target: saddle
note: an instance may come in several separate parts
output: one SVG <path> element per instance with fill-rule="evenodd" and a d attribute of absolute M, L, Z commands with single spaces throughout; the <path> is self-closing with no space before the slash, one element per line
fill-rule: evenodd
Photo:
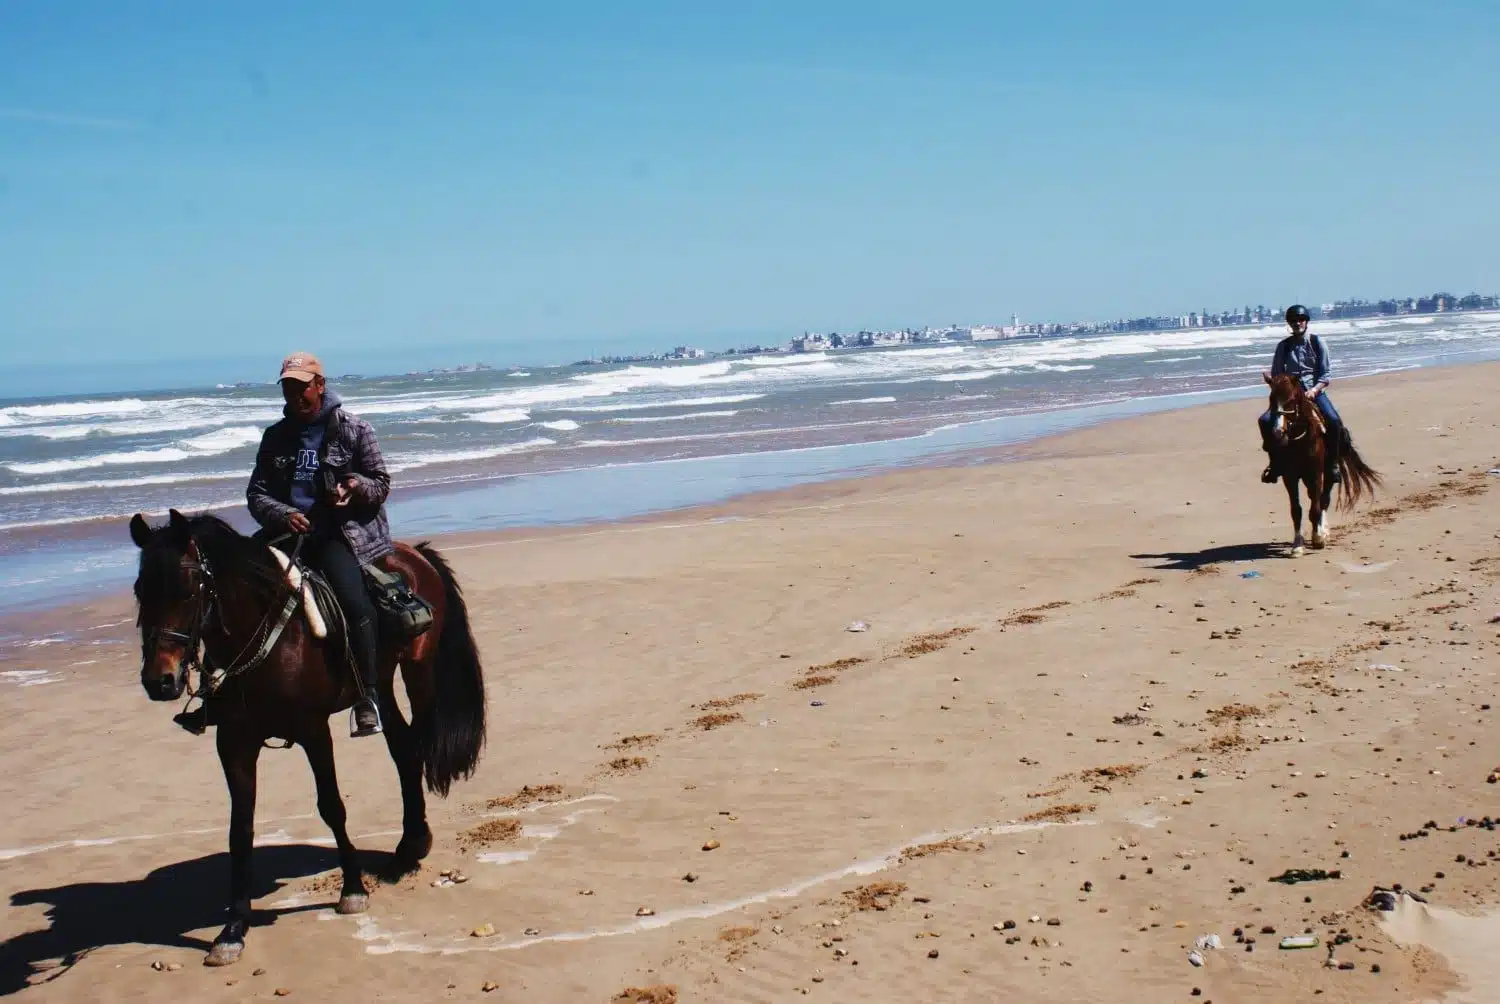
<path fill-rule="evenodd" d="M 380 634 L 403 642 L 421 635 L 432 625 L 433 611 L 432 606 L 410 589 L 402 576 L 374 562 L 361 566 L 366 589 L 376 609 Z M 278 548 L 272 547 L 271 551 L 286 572 L 288 585 L 302 592 L 302 608 L 311 633 L 318 639 L 327 638 L 327 621 L 334 618 L 343 623 L 343 611 L 338 608 L 337 597 L 319 572 L 291 559 Z"/>

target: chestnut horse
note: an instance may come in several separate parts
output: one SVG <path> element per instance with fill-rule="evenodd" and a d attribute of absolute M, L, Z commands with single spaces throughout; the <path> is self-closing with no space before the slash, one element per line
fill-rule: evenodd
<path fill-rule="evenodd" d="M 1328 537 L 1327 513 L 1331 504 L 1333 486 L 1327 479 L 1326 425 L 1316 403 L 1306 394 L 1298 381 L 1287 373 L 1264 378 L 1270 387 L 1270 405 L 1277 414 L 1275 427 L 1276 455 L 1274 459 L 1287 490 L 1294 531 L 1292 556 L 1301 556 L 1304 552 L 1299 484 L 1307 488 L 1312 528 L 1311 546 L 1316 549 L 1325 548 Z M 1337 463 L 1342 476 L 1339 509 L 1350 509 L 1367 493 L 1372 495 L 1382 482 L 1381 476 L 1365 463 L 1346 434 Z"/>
<path fill-rule="evenodd" d="M 319 813 L 335 837 L 342 874 L 338 913 L 360 913 L 369 906 L 357 852 L 346 831 L 346 813 L 337 782 L 329 716 L 353 706 L 358 684 L 346 655 L 341 617 L 332 617 L 324 639 L 315 638 L 297 607 L 300 598 L 267 544 L 210 515 L 185 517 L 173 508 L 167 524 L 153 530 L 139 513 L 129 523 L 132 538 L 141 551 L 135 587 L 143 649 L 141 683 L 152 700 L 173 701 L 188 690 L 190 670 L 198 665 L 199 647 L 222 677 L 207 705 L 231 801 L 229 830 L 230 874 L 229 918 L 204 963 L 224 966 L 239 959 L 251 917 L 250 888 L 257 764 L 260 749 L 273 737 L 302 747 L 314 775 Z M 411 871 L 432 847 L 422 786 L 445 798 L 454 781 L 472 776 L 485 740 L 485 697 L 482 670 L 459 586 L 445 560 L 426 543 L 402 545 L 381 565 L 399 574 L 434 610 L 428 630 L 412 639 L 381 638 L 378 651 L 379 703 L 387 748 L 397 768 L 403 804 L 403 834 L 396 849 L 396 867 Z M 394 699 L 394 674 L 399 663 L 413 716 L 408 723 Z"/>

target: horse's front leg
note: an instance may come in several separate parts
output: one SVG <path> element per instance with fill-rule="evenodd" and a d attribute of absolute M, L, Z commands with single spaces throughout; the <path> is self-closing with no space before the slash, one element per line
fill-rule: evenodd
<path fill-rule="evenodd" d="M 1325 528 L 1324 524 L 1326 511 L 1323 495 L 1324 487 L 1324 475 L 1321 469 L 1308 479 L 1307 487 L 1309 496 L 1310 518 L 1312 528 L 1311 545 L 1314 549 L 1322 549 L 1326 546 Z"/>
<path fill-rule="evenodd" d="M 251 917 L 252 861 L 258 759 L 263 740 L 228 724 L 219 726 L 216 735 L 216 743 L 231 799 L 229 838 L 230 862 L 230 918 L 215 940 L 205 960 L 205 965 L 220 966 L 231 964 L 240 958 Z"/>
<path fill-rule="evenodd" d="M 306 729 L 301 739 L 315 782 L 319 814 L 334 836 L 338 852 L 342 874 L 341 894 L 336 909 L 339 914 L 363 913 L 368 907 L 368 896 L 363 880 L 357 852 L 347 833 L 346 824 L 346 809 L 338 786 L 332 741 L 326 717 Z"/>
<path fill-rule="evenodd" d="M 1291 516 L 1294 527 L 1294 538 L 1292 548 L 1292 557 L 1301 557 L 1304 552 L 1304 541 L 1302 533 L 1302 521 L 1303 513 L 1299 495 L 1299 481 L 1293 474 L 1284 475 L 1284 481 L 1288 495 Z"/>

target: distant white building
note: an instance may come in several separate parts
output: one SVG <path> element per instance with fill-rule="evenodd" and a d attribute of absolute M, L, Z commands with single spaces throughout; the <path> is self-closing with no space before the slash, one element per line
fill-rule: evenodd
<path fill-rule="evenodd" d="M 973 341 L 982 341 L 997 340 L 1006 337 L 1004 329 L 990 325 L 980 325 L 969 328 L 970 336 Z"/>

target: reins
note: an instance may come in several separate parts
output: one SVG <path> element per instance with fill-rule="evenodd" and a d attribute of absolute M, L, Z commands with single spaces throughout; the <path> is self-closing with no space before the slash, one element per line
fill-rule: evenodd
<path fill-rule="evenodd" d="M 192 567 L 198 577 L 197 612 L 192 631 L 188 633 L 162 628 L 153 630 L 153 649 L 157 637 L 180 642 L 185 647 L 188 676 L 186 691 L 189 704 L 193 698 L 217 689 L 227 682 L 260 666 L 275 648 L 301 600 L 301 591 L 286 583 L 286 597 L 278 610 L 273 601 L 245 643 L 228 666 L 216 668 L 211 677 L 201 662 L 199 653 L 204 633 L 215 613 L 219 610 L 219 628 L 227 636 L 229 632 L 222 616 L 222 606 L 215 588 L 211 563 L 192 541 L 196 557 Z M 298 535 L 290 558 L 295 562 L 302 546 L 303 536 Z M 192 672 L 197 669 L 203 684 L 197 691 L 192 687 Z"/>

